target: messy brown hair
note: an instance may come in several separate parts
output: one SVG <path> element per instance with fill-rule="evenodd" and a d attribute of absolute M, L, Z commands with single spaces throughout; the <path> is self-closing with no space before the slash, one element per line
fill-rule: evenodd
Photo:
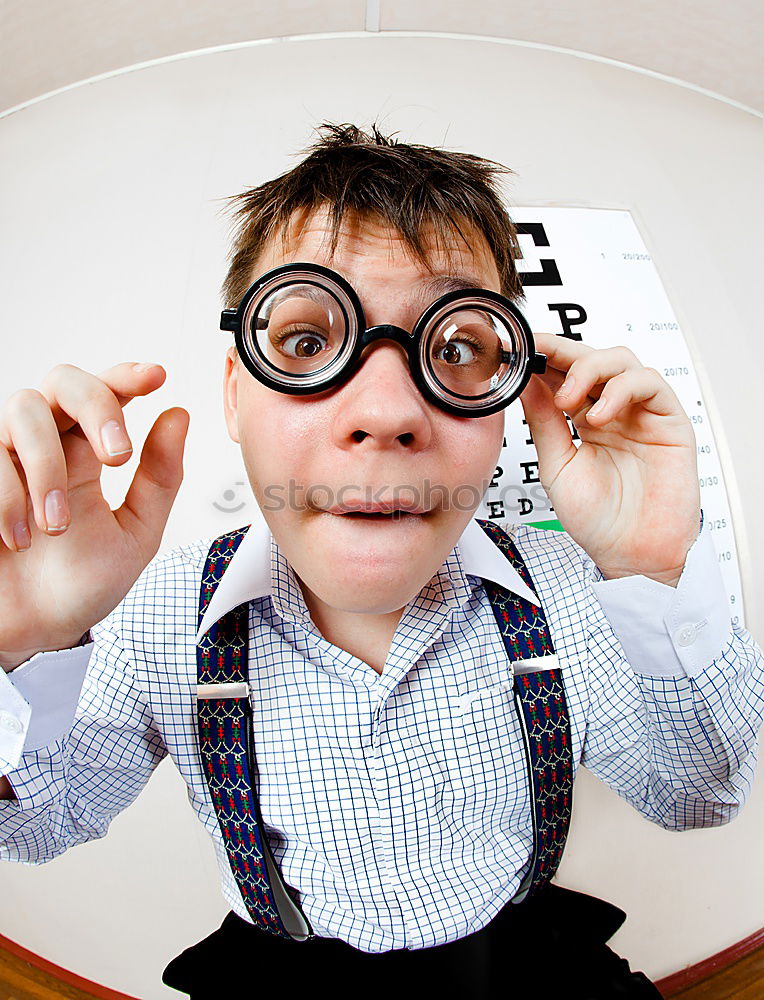
<path fill-rule="evenodd" d="M 445 246 L 455 232 L 469 245 L 468 235 L 463 231 L 465 223 L 483 235 L 495 259 L 503 293 L 512 300 L 523 299 L 522 285 L 514 261 L 521 256 L 515 228 L 499 194 L 499 177 L 515 172 L 502 164 L 467 153 L 396 141 L 374 127 L 366 133 L 353 124 L 323 124 L 316 130 L 319 138 L 303 152 L 308 155 L 293 168 L 269 181 L 225 199 L 233 220 L 228 271 L 221 290 L 225 306 L 236 307 L 255 277 L 255 265 L 266 243 L 280 232 L 285 241 L 293 214 L 328 206 L 331 223 L 331 253 L 335 253 L 343 219 L 347 212 L 379 218 L 397 231 L 414 256 L 428 268 L 423 228 L 432 225 L 438 245 Z"/>

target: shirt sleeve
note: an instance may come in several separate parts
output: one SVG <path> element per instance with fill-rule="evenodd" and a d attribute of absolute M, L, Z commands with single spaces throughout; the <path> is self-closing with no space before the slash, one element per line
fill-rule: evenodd
<path fill-rule="evenodd" d="M 733 622 L 709 527 L 702 522 L 676 589 L 639 575 L 606 581 L 589 556 L 584 559 L 584 580 L 594 597 L 590 604 L 586 640 L 590 700 L 582 762 L 649 819 L 665 827 L 676 830 L 721 825 L 734 817 L 747 799 L 755 771 L 758 731 L 764 719 L 764 653 L 747 630 Z"/>
<path fill-rule="evenodd" d="M 0 775 L 18 766 L 22 752 L 41 748 L 65 736 L 71 728 L 93 645 L 92 639 L 86 644 L 65 650 L 38 653 L 9 673 L 0 670 Z"/>
<path fill-rule="evenodd" d="M 688 552 L 682 574 L 675 588 L 641 575 L 605 580 L 598 568 L 592 567 L 589 576 L 591 588 L 620 641 L 629 663 L 642 674 L 657 676 L 695 676 L 717 657 L 726 643 L 730 624 L 730 607 L 713 542 L 713 534 L 703 518 L 698 536 Z"/>
<path fill-rule="evenodd" d="M 24 748 L 16 765 L 5 772 L 17 799 L 0 801 L 0 859 L 39 864 L 49 860 L 77 844 L 104 836 L 112 819 L 134 801 L 167 751 L 135 675 L 133 665 L 120 644 L 118 636 L 102 623 L 93 630 L 94 638 L 81 690 L 69 731 L 36 748 Z"/>

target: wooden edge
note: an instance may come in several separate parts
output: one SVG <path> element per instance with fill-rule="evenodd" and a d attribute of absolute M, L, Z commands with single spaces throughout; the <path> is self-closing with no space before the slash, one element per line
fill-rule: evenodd
<path fill-rule="evenodd" d="M 86 979 L 45 959 L 4 936 L 0 934 L 0 948 L 53 977 L 101 1000 L 137 1000 L 126 994 L 115 991 Z"/>
<path fill-rule="evenodd" d="M 701 982 L 714 974 L 727 968 L 764 945 L 764 927 L 747 937 L 712 956 L 662 979 L 655 984 L 659 991 L 668 997 L 681 990 Z"/>
<path fill-rule="evenodd" d="M 764 944 L 764 927 L 749 936 L 721 951 L 699 962 L 660 980 L 655 983 L 660 992 L 669 997 L 681 990 L 697 984 L 754 952 Z M 5 950 L 50 975 L 101 1000 L 137 1000 L 131 996 L 108 988 L 79 976 L 45 959 L 4 936 L 0 934 L 0 948 Z"/>

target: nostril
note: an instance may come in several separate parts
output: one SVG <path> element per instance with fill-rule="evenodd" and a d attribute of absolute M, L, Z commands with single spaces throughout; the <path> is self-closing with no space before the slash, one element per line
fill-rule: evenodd
<path fill-rule="evenodd" d="M 397 438 L 403 445 L 407 446 L 414 443 L 415 435 L 411 432 L 405 432 L 397 436 Z M 361 430 L 355 430 L 350 437 L 356 442 L 361 442 L 368 436 L 368 432 Z"/>

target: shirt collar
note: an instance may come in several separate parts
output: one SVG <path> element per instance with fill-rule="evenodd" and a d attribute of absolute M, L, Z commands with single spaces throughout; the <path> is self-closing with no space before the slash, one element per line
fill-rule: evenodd
<path fill-rule="evenodd" d="M 271 551 L 272 545 L 277 558 L 285 559 L 273 540 L 266 522 L 262 519 L 252 523 L 231 560 L 205 611 L 195 639 L 197 644 L 203 635 L 229 611 L 248 601 L 272 594 Z M 489 580 L 540 607 L 539 598 L 525 583 L 516 569 L 473 518 L 469 522 L 457 544 L 463 573 Z"/>

